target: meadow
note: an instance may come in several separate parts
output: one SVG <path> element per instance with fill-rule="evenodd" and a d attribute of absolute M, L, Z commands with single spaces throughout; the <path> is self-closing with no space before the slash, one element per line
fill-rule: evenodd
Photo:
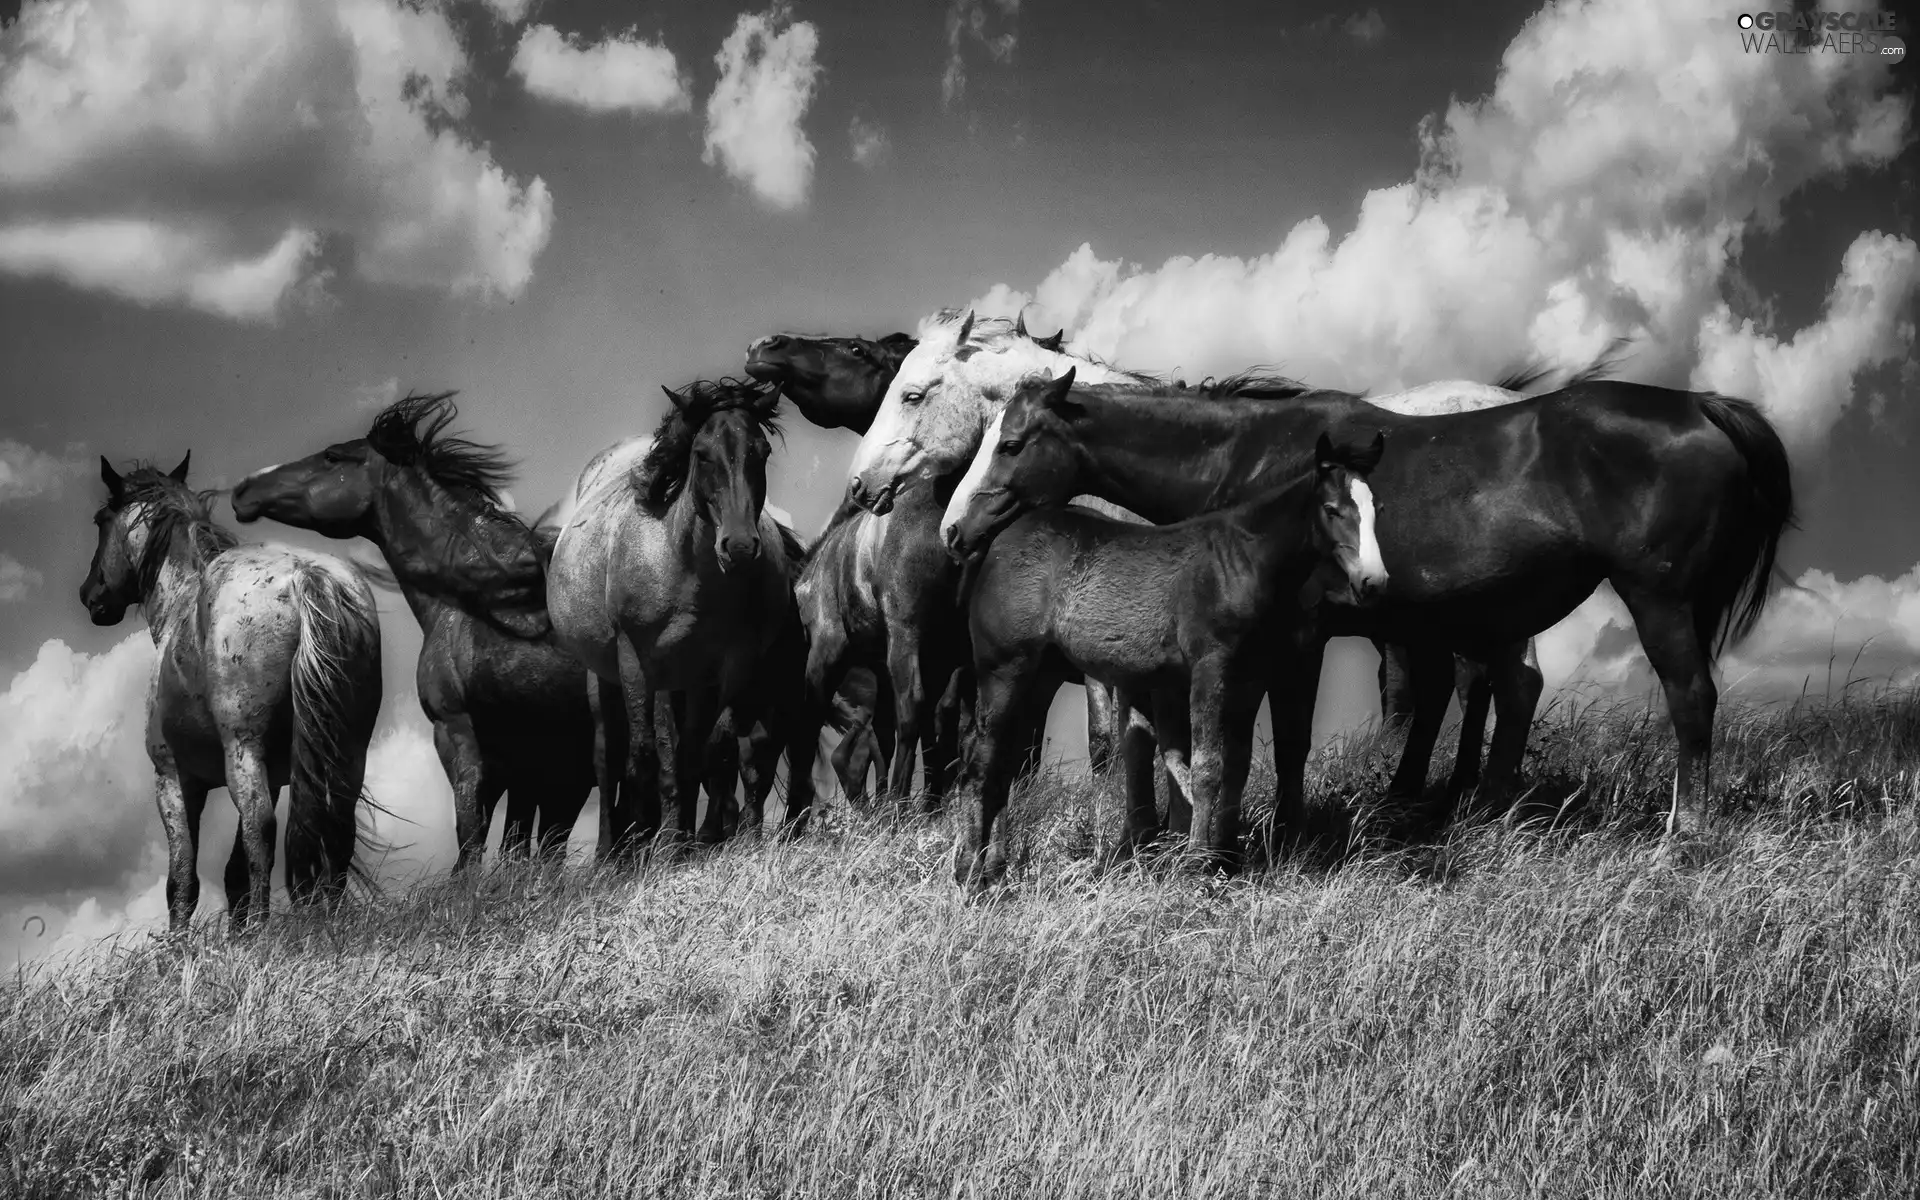
<path fill-rule="evenodd" d="M 1440 834 L 1380 802 L 1394 742 L 1374 733 L 1331 745 L 1311 765 L 1319 840 L 1307 851 L 1229 882 L 1194 877 L 1166 860 L 1094 877 L 1100 784 L 1043 775 L 1017 794 L 1017 851 L 1007 888 L 971 904 L 954 890 L 945 825 L 828 810 L 814 835 L 788 843 L 741 841 L 685 861 L 589 870 L 515 865 L 351 906 L 330 922 L 283 912 L 258 938 L 229 943 L 222 918 L 205 916 L 184 952 L 134 934 L 83 959 L 27 966 L 0 986 L 0 1192 L 21 1197 L 1165 1196 L 1170 1197 L 1913 1196 L 1920 1169 L 1920 696 L 1893 692 L 1775 708 L 1723 706 L 1715 766 L 1735 814 L 1703 840 L 1663 853 L 1656 831 L 1672 768 L 1672 732 L 1658 703 L 1559 701 L 1537 726 L 1528 763 L 1536 793 L 1506 814 L 1478 813 Z"/>

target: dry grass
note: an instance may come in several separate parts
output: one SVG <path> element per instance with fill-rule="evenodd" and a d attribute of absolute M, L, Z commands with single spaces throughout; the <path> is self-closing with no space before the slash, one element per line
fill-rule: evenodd
<path fill-rule="evenodd" d="M 133 940 L 87 967 L 34 968 L 0 988 L 0 1191 L 23 1196 L 1235 1196 L 1912 1196 L 1920 1151 L 1920 705 L 1901 694 L 1791 711 L 1726 712 L 1719 761 L 1729 794 L 1749 810 L 1688 856 L 1659 856 L 1651 831 L 1672 755 L 1664 720 L 1633 705 L 1562 707 L 1543 723 L 1530 761 L 1542 792 L 1503 819 L 1474 819 L 1435 839 L 1375 801 L 1391 748 L 1360 738 L 1315 760 L 1322 802 L 1361 801 L 1352 820 L 1324 816 L 1322 849 L 1235 883 L 1200 881 L 1161 867 L 1091 878 L 1092 788 L 1043 780 L 1024 794 L 1014 883 L 989 903 L 964 904 L 949 883 L 948 835 L 938 827 L 845 821 L 792 845 L 738 844 L 688 863 L 565 875 L 518 868 L 354 908 L 331 925 L 290 917 L 250 943 L 229 944 L 213 921 L 184 956 Z"/>

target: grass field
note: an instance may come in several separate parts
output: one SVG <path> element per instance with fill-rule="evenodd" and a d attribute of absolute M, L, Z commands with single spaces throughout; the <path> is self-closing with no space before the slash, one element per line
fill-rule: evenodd
<path fill-rule="evenodd" d="M 1719 777 L 1742 812 L 1685 854 L 1659 855 L 1653 816 L 1672 768 L 1665 716 L 1633 705 L 1558 707 L 1539 727 L 1529 765 L 1541 794 L 1505 820 L 1478 817 L 1435 839 L 1375 801 L 1392 747 L 1370 738 L 1335 746 L 1313 765 L 1324 842 L 1317 852 L 1233 882 L 1202 881 L 1163 864 L 1094 879 L 1085 866 L 1095 835 L 1093 787 L 1043 778 L 1022 794 L 1012 884 L 987 903 L 966 904 L 951 887 L 946 830 L 835 815 L 797 844 L 737 844 L 681 864 L 567 874 L 520 867 L 356 906 L 331 924 L 283 916 L 260 938 L 231 945 L 214 919 L 183 956 L 136 938 L 83 964 L 32 967 L 0 988 L 0 1191 L 20 1196 L 1298 1196 L 1905 1196 L 1920 1179 L 1920 706 L 1904 693 L 1791 710 L 1723 711 Z"/>

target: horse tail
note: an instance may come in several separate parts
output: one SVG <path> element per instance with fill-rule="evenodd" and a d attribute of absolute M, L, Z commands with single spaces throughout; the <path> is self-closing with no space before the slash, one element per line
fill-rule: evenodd
<path fill-rule="evenodd" d="M 355 861 L 356 842 L 375 850 L 374 840 L 359 828 L 360 810 L 382 811 L 363 786 L 367 752 L 382 699 L 381 643 L 377 612 L 371 594 L 357 573 L 345 577 L 325 564 L 303 563 L 296 569 L 292 592 L 299 633 L 291 674 L 293 728 L 286 855 L 289 894 L 296 898 L 335 900 L 344 890 L 350 873 L 368 880 L 364 867 Z"/>
<path fill-rule="evenodd" d="M 1703 629 L 1713 630 L 1713 654 L 1751 634 L 1770 596 L 1779 541 L 1795 523 L 1790 461 L 1778 433 L 1754 402 L 1710 393 L 1694 394 L 1703 416 L 1731 442 L 1746 464 L 1746 495 L 1737 497 L 1739 505 L 1713 545 L 1706 577 L 1696 598 Z"/>

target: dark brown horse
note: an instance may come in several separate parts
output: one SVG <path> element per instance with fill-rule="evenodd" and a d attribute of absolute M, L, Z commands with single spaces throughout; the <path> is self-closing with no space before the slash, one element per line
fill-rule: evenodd
<path fill-rule="evenodd" d="M 169 474 L 141 466 L 122 476 L 103 457 L 100 471 L 109 499 L 95 515 L 98 545 L 79 595 L 96 625 L 117 625 L 130 605 L 141 605 L 157 650 L 147 716 L 147 748 L 156 772 L 157 800 L 168 843 L 167 899 L 172 933 L 186 930 L 198 900 L 197 854 L 200 822 L 209 790 L 225 785 L 241 819 L 224 877 L 230 917 L 236 931 L 268 917 L 278 791 L 288 787 L 287 889 L 295 903 L 337 900 L 353 867 L 367 751 L 381 702 L 380 635 L 374 599 L 366 582 L 351 566 L 329 557 L 282 546 L 242 546 L 210 517 L 212 493 L 195 493 L 186 486 L 187 459 Z"/>
<path fill-rule="evenodd" d="M 364 537 L 382 551 L 422 629 L 423 641 L 415 675 L 420 704 L 434 730 L 434 743 L 452 788 L 459 853 L 456 871 L 478 862 L 497 802 L 505 795 L 508 807 L 500 848 L 507 854 L 527 850 L 538 817 L 541 852 L 559 855 L 595 781 L 595 726 L 587 692 L 592 677 L 581 663 L 552 645 L 517 638 L 406 581 L 398 566 L 421 559 L 454 528 L 500 518 L 500 489 L 510 481 L 509 465 L 497 447 L 479 444 L 449 432 L 458 412 L 447 393 L 408 396 L 383 409 L 362 437 L 329 446 L 315 455 L 255 472 L 233 489 L 232 504 L 240 522 L 266 518 L 340 539 Z"/>
<path fill-rule="evenodd" d="M 1496 688 L 1510 686 L 1520 673 L 1498 657 L 1564 617 L 1606 580 L 1626 604 L 1666 696 L 1680 746 L 1670 830 L 1697 825 L 1709 798 L 1709 759 L 1716 695 L 1711 662 L 1721 646 L 1750 632 L 1765 606 L 1779 540 L 1793 520 L 1791 470 L 1780 438 L 1757 408 L 1745 400 L 1614 381 L 1590 381 L 1506 406 L 1447 416 L 1410 418 L 1382 410 L 1349 393 L 1301 389 L 1292 399 L 1196 400 L 1083 387 L 1050 403 L 1027 402 L 987 438 L 983 454 L 1009 438 L 1049 446 L 1045 494 L 983 498 L 992 520 L 969 528 L 975 538 L 1034 504 L 1091 491 L 1158 521 L 1172 521 L 1237 501 L 1302 471 L 1316 429 L 1342 440 L 1384 432 L 1388 449 L 1370 480 L 1379 503 L 1379 540 L 1392 581 L 1376 604 L 1364 609 L 1325 606 L 1322 634 L 1372 636 L 1405 643 L 1427 666 L 1417 673 L 1439 696 L 1416 697 L 1417 711 L 1395 792 L 1418 793 L 1444 706 L 1449 654 L 1457 651 L 1492 661 Z M 1297 804 L 1319 658 L 1318 646 L 1273 703 L 1283 806 Z M 1510 781 L 1518 769 L 1526 732 L 1501 723 L 1488 762 L 1489 783 Z"/>
<path fill-rule="evenodd" d="M 999 528 L 972 582 L 969 613 L 978 689 L 976 733 L 960 783 L 963 823 L 955 866 L 958 882 L 973 887 L 999 874 L 1005 857 L 995 852 L 993 833 L 1014 764 L 1009 754 L 1064 667 L 1118 685 L 1130 711 L 1148 711 L 1167 766 L 1192 806 L 1191 847 L 1216 864 L 1232 867 L 1239 858 L 1240 802 L 1249 764 L 1254 718 L 1277 661 L 1299 663 L 1318 632 L 1312 615 L 1326 596 L 1363 604 L 1385 584 L 1365 476 L 1381 456 L 1381 440 L 1358 452 L 1319 439 L 1314 468 L 1303 477 L 1248 504 L 1174 524 L 1147 527 L 1117 522 L 1069 507 L 1030 509 L 1026 488 L 1031 470 L 1044 493 L 1054 466 L 1044 452 L 1025 462 L 1027 440 L 1015 435 L 999 442 L 988 478 L 961 524 L 961 542 L 977 546 Z M 1113 857 L 1124 857 L 1156 830 L 1152 793 L 1130 786 L 1125 823 Z M 1130 730 L 1125 750 L 1130 783 L 1145 782 L 1150 748 Z M 1073 382 L 1071 373 L 1037 390 L 1057 403 Z M 1025 513 L 1008 525 L 1002 519 L 1016 504 Z"/>

